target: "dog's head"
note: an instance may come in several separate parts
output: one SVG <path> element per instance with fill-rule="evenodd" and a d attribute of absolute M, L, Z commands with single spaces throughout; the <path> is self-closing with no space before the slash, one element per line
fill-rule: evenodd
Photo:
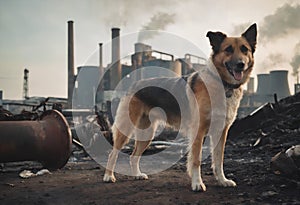
<path fill-rule="evenodd" d="M 254 62 L 253 53 L 255 52 L 256 44 L 257 32 L 257 28 L 256 24 L 252 24 L 240 37 L 227 37 L 225 33 L 219 32 L 213 32 L 209 31 L 206 36 L 208 37 L 213 50 L 212 60 L 222 80 L 228 83 L 233 84 L 242 84 L 246 82 L 250 76 L 253 66 Z"/>

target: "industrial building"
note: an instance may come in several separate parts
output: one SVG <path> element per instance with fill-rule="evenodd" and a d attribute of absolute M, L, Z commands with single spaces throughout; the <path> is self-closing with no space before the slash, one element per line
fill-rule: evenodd
<path fill-rule="evenodd" d="M 273 102 L 281 99 L 291 95 L 288 83 L 288 70 L 274 70 L 267 74 L 257 74 L 257 88 L 255 93 L 254 88 L 254 78 L 250 78 L 247 90 L 244 91 L 244 95 L 239 108 L 239 117 L 243 117 L 262 105 L 268 102 Z"/>
<path fill-rule="evenodd" d="M 175 59 L 174 55 L 153 49 L 150 45 L 138 42 L 134 44 L 134 54 L 131 55 L 131 65 L 121 63 L 120 58 L 120 28 L 112 28 L 111 31 L 111 53 L 111 63 L 104 67 L 103 64 L 103 59 L 102 43 L 99 44 L 99 65 L 95 66 L 86 66 L 78 67 L 78 73 L 83 70 L 88 71 L 78 79 L 74 74 L 74 70 L 68 71 L 70 79 L 67 81 L 70 83 L 75 79 L 81 83 L 69 84 L 68 93 L 72 93 L 72 90 L 75 89 L 74 93 L 82 92 L 83 89 L 90 96 L 78 96 L 83 99 L 77 101 L 76 108 L 90 108 L 97 104 L 102 109 L 107 110 L 105 104 L 114 100 L 112 93 L 121 79 L 127 78 L 128 85 L 122 85 L 126 88 L 130 87 L 130 82 L 142 79 L 159 76 L 164 76 L 163 72 L 158 74 L 156 69 L 151 70 L 153 66 L 165 68 L 174 72 L 179 76 L 186 75 L 196 70 L 198 70 L 206 66 L 206 59 L 202 57 L 191 54 L 187 54 L 182 58 Z M 278 100 L 290 95 L 287 76 L 288 76 L 288 70 L 275 70 L 267 74 L 257 74 L 257 87 L 256 92 L 254 86 L 254 78 L 250 79 L 239 109 L 239 117 L 243 117 L 262 105 L 268 102 L 273 102 L 275 93 Z M 73 59 L 74 52 L 73 31 L 69 30 L 69 39 L 68 50 L 69 48 L 68 60 L 69 64 L 68 69 L 73 69 Z M 147 69 L 147 72 L 139 72 L 134 75 L 130 74 L 137 69 Z M 73 28 L 73 21 L 68 21 L 69 29 Z M 104 75 L 101 82 L 99 77 L 94 77 Z M 295 92 L 299 86 L 295 85 Z M 93 85 L 98 84 L 97 88 Z"/>
<path fill-rule="evenodd" d="M 112 39 L 111 42 L 111 62 L 105 68 L 103 65 L 103 58 L 102 43 L 99 44 L 99 65 L 95 66 L 82 66 L 77 68 L 77 77 L 75 74 L 74 63 L 74 55 L 73 22 L 69 20 L 68 25 L 68 79 L 68 106 L 72 105 L 73 108 L 92 108 L 95 104 L 102 109 L 107 110 L 106 103 L 114 100 L 113 93 L 121 79 L 126 78 L 125 85 L 123 82 L 122 87 L 126 90 L 132 82 L 143 79 L 160 76 L 166 76 L 163 72 L 158 74 L 154 67 L 164 68 L 174 72 L 179 76 L 188 74 L 194 71 L 195 68 L 200 69 L 206 65 L 206 59 L 202 57 L 190 54 L 187 54 L 182 58 L 175 59 L 173 55 L 162 51 L 154 50 L 151 46 L 139 42 L 134 44 L 134 54 L 131 55 L 131 65 L 121 63 L 120 56 L 120 28 L 111 28 Z M 140 69 L 141 71 L 134 74 L 131 73 Z"/>
<path fill-rule="evenodd" d="M 125 84 L 123 84 L 124 88 L 128 88 L 131 82 L 142 79 L 159 76 L 164 76 L 164 73 L 159 73 L 152 67 L 159 67 L 167 69 L 174 72 L 179 76 L 186 75 L 196 70 L 198 70 L 206 66 L 206 59 L 200 56 L 187 53 L 181 58 L 175 59 L 174 55 L 172 54 L 156 50 L 150 45 L 138 42 L 133 45 L 135 51 L 131 56 L 131 64 L 122 64 L 120 53 L 120 28 L 111 28 L 111 62 L 105 66 L 103 64 L 103 54 L 102 43 L 99 43 L 99 65 L 89 65 L 77 67 L 77 75 L 75 75 L 74 54 L 74 21 L 67 21 L 67 27 L 68 35 L 67 46 L 68 54 L 67 58 L 68 82 L 68 89 L 67 104 L 65 99 L 57 98 L 52 98 L 55 102 L 58 101 L 63 103 L 65 108 L 73 108 L 77 109 L 82 108 L 89 109 L 93 109 L 96 104 L 99 110 L 108 111 L 107 103 L 114 101 L 114 97 L 113 92 L 121 79 L 126 78 Z M 254 88 L 254 78 L 250 78 L 247 88 L 244 93 L 244 96 L 241 102 L 239 110 L 239 117 L 243 117 L 262 105 L 268 102 L 274 102 L 274 93 L 279 100 L 290 95 L 290 91 L 287 78 L 288 74 L 288 70 L 274 70 L 267 74 L 257 74 L 257 89 Z M 28 97 L 28 79 L 29 69 L 24 70 L 24 83 L 23 94 L 24 100 L 18 101 L 1 100 L 2 96 L 2 92 L 0 92 L 0 106 L 2 102 L 4 108 L 12 107 L 13 104 L 17 105 L 22 104 L 30 104 L 38 98 Z M 300 91 L 300 83 L 295 84 L 295 93 Z M 142 72 L 131 73 L 140 69 Z M 38 102 L 32 104 L 38 104 Z"/>

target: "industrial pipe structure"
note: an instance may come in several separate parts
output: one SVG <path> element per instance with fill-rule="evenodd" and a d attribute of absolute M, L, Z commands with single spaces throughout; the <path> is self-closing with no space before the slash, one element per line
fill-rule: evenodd
<path fill-rule="evenodd" d="M 74 58 L 74 30 L 73 21 L 68 21 L 68 108 L 72 108 L 72 101 L 73 93 L 75 82 L 75 77 Z"/>
<path fill-rule="evenodd" d="M 43 113 L 39 120 L 35 121 L 0 121 L 0 162 L 29 161 L 39 161 L 45 168 L 52 169 L 58 169 L 63 167 L 68 161 L 71 151 L 71 147 L 72 141 L 70 128 L 66 120 L 62 114 L 55 110 L 48 110 Z"/>
<path fill-rule="evenodd" d="M 120 29 L 118 28 L 113 28 L 111 29 L 112 33 L 112 45 L 111 43 L 112 48 L 111 49 L 112 53 L 112 57 L 111 61 L 112 65 L 112 68 L 110 72 L 110 88 L 111 90 L 115 89 L 115 88 L 121 79 L 122 77 L 122 68 L 120 56 Z"/>

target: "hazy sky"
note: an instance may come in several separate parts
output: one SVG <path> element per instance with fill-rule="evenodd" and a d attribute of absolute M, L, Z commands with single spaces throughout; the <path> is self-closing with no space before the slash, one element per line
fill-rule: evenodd
<path fill-rule="evenodd" d="M 99 42 L 109 43 L 111 34 L 111 27 L 121 27 L 121 35 L 134 33 L 147 28 L 161 29 L 190 41 L 196 45 L 208 56 L 210 52 L 210 48 L 208 40 L 205 36 L 208 30 L 219 30 L 228 34 L 238 35 L 245 28 L 255 22 L 259 25 L 259 40 L 256 55 L 256 62 L 254 76 L 258 73 L 266 73 L 272 69 L 290 69 L 290 84 L 295 83 L 295 78 L 291 76 L 293 69 L 290 63 L 297 52 L 300 56 L 300 7 L 298 1 L 286 0 L 255 0 L 249 1 L 239 0 L 143 0 L 34 0 L 0 0 L 0 90 L 4 90 L 4 99 L 22 99 L 23 73 L 24 68 L 29 69 L 29 96 L 44 96 L 67 97 L 67 20 L 73 20 L 75 31 L 75 66 L 84 65 L 89 56 L 97 50 Z M 106 59 L 111 53 L 104 53 Z M 165 47 L 164 52 L 171 52 Z"/>

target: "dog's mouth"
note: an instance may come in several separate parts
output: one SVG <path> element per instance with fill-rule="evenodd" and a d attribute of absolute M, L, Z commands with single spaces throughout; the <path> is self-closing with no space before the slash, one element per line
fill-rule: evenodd
<path fill-rule="evenodd" d="M 229 64 L 226 62 L 225 65 L 229 73 L 233 76 L 235 80 L 239 81 L 242 80 L 243 76 L 243 70 L 239 70 L 231 68 Z"/>

